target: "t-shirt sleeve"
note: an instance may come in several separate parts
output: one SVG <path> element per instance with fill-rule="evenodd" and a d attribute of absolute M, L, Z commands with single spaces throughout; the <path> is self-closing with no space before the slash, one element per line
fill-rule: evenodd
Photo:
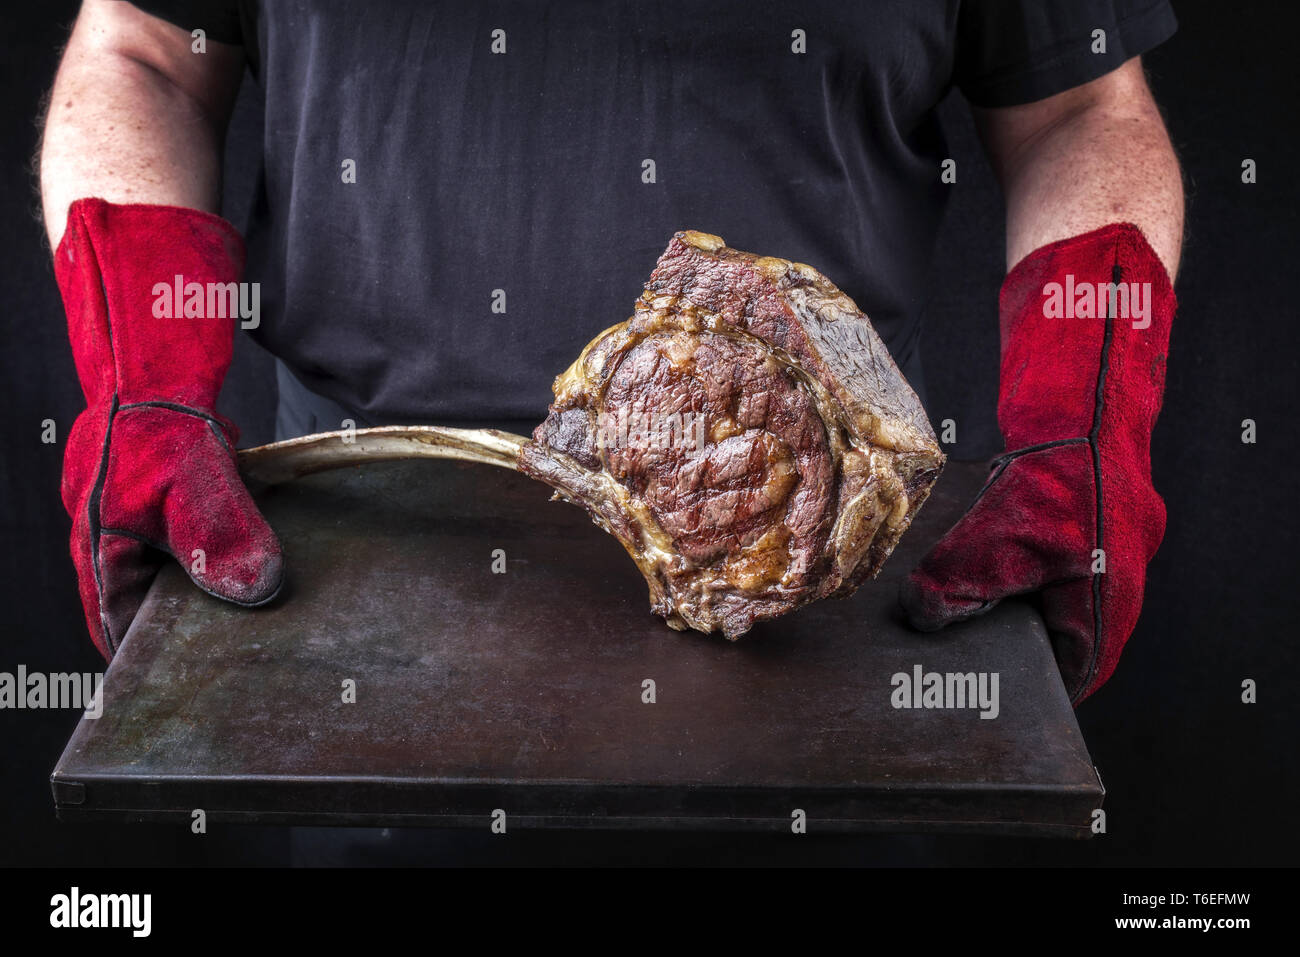
<path fill-rule="evenodd" d="M 979 106 L 996 107 L 1017 105 L 1043 99 L 1097 78 L 1167 40 L 1178 26 L 1168 0 L 964 0 L 958 12 L 954 81 L 969 101 Z M 1099 30 L 1104 31 L 1104 53 L 1100 48 Z"/>
<path fill-rule="evenodd" d="M 241 45 L 244 40 L 238 0 L 131 0 L 132 5 L 147 13 L 165 20 L 188 31 L 203 29 L 209 39 L 232 45 Z"/>

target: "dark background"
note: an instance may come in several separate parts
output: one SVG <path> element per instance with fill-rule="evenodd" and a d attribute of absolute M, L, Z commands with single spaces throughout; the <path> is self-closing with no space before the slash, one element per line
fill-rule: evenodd
<path fill-rule="evenodd" d="M 1107 791 L 1108 834 L 1090 842 L 924 837 L 734 836 L 518 832 L 505 843 L 479 832 L 369 832 L 215 826 L 200 840 L 185 827 L 60 825 L 55 818 L 47 778 L 79 716 L 74 712 L 0 710 L 0 864 L 58 864 L 455 862 L 770 863 L 1000 863 L 1216 865 L 1294 864 L 1298 840 L 1297 682 L 1296 441 L 1296 282 L 1300 243 L 1297 225 L 1295 19 L 1288 4 L 1175 2 L 1181 29 L 1145 61 L 1183 165 L 1188 187 L 1188 238 L 1176 287 L 1180 305 L 1173 332 L 1165 402 L 1153 441 L 1154 480 L 1168 507 L 1168 533 L 1151 567 L 1144 612 L 1115 677 L 1077 713 Z M 40 100 L 50 84 L 77 3 L 62 1 L 10 11 L 0 53 L 0 146 L 3 330 L 0 447 L 0 671 L 98 671 L 104 666 L 86 636 L 67 547 L 69 523 L 59 498 L 62 440 L 83 406 L 35 199 L 32 170 Z M 979 459 L 1000 451 L 994 423 L 997 365 L 996 293 L 1003 273 L 1000 199 L 959 96 L 944 103 L 945 128 L 960 172 L 934 262 L 924 347 L 931 416 L 959 423 L 955 458 Z M 242 425 L 245 446 L 271 440 L 275 379 L 268 357 L 240 335 L 236 362 L 222 394 L 222 410 Z M 230 137 L 226 214 L 240 224 L 250 191 L 259 116 L 247 87 Z M 1241 184 L 1241 161 L 1249 156 L 1258 163 L 1258 183 Z M 1242 679 L 1258 681 L 1259 704 L 1240 703 Z M 42 419 L 58 423 L 59 445 L 40 443 Z M 1257 421 L 1258 444 L 1240 442 L 1245 417 Z"/>

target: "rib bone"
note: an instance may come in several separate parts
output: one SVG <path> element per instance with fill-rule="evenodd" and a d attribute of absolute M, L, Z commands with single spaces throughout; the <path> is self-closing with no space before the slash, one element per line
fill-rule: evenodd
<path fill-rule="evenodd" d="M 317 472 L 368 463 L 423 458 L 464 460 L 519 470 L 518 456 L 527 438 L 495 429 L 465 429 L 431 426 L 386 426 L 315 434 L 269 444 L 238 452 L 240 469 L 245 478 L 262 485 L 272 485 Z"/>

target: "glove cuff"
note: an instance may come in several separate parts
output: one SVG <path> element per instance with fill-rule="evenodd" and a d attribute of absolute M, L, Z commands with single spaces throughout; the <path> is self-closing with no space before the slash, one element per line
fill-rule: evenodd
<path fill-rule="evenodd" d="M 180 207 L 134 204 L 124 206 L 91 197 L 75 201 L 69 208 L 66 231 L 55 254 L 55 273 L 65 307 L 78 376 L 90 407 L 160 401 L 210 413 L 231 360 L 234 324 L 242 310 L 258 305 L 254 294 L 239 283 L 245 260 L 244 244 L 235 227 L 217 215 Z"/>
<path fill-rule="evenodd" d="M 1129 433 L 1149 437 L 1163 394 L 1165 362 L 1176 299 L 1166 270 L 1138 227 L 1122 222 L 1043 246 L 1026 257 L 1007 275 L 1000 292 L 1001 370 L 998 419 L 1008 450 L 1094 435 L 1107 424 L 1119 426 Z"/>

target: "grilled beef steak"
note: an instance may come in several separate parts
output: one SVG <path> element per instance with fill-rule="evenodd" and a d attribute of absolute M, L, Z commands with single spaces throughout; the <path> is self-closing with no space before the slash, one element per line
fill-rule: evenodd
<path fill-rule="evenodd" d="M 661 256 L 631 319 L 600 334 L 555 382 L 555 401 L 532 439 L 491 430 L 391 426 L 306 436 L 240 452 L 240 466 L 247 480 L 271 484 L 321 470 L 383 460 L 417 457 L 454 458 L 518 469 L 555 487 L 558 496 L 584 506 L 596 523 L 621 541 L 649 582 L 652 608 L 672 626 L 739 637 L 755 623 L 825 596 L 846 596 L 879 570 L 928 494 L 944 462 L 924 411 L 866 318 L 849 299 L 810 266 L 728 249 L 717 236 L 691 231 L 678 233 Z"/>
<path fill-rule="evenodd" d="M 846 596 L 877 573 L 931 489 L 945 461 L 920 403 L 864 315 L 826 278 L 807 265 L 731 250 L 716 236 L 689 231 L 676 234 L 657 264 L 631 319 L 600 334 L 555 382 L 555 402 L 518 459 L 523 472 L 556 487 L 558 496 L 586 507 L 595 522 L 620 540 L 649 582 L 652 608 L 676 629 L 719 630 L 734 640 L 755 623 L 825 596 Z"/>

